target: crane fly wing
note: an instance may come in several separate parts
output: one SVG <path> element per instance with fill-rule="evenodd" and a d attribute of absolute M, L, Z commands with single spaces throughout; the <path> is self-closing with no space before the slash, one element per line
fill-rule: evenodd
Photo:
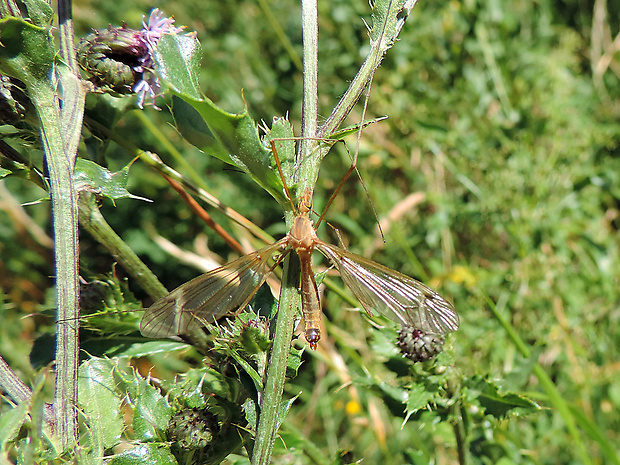
<path fill-rule="evenodd" d="M 339 272 L 344 282 L 367 311 L 371 313 L 374 309 L 396 322 L 414 327 L 419 330 L 434 334 L 443 334 L 458 330 L 459 324 L 459 318 L 454 306 L 424 284 L 416 280 L 375 262 L 349 252 L 339 247 L 320 241 L 314 246 L 328 258 Z"/>
<path fill-rule="evenodd" d="M 203 323 L 210 323 L 228 313 L 233 312 L 245 306 L 261 286 L 272 268 L 268 266 L 268 261 L 272 254 L 286 243 L 287 239 L 285 238 L 269 246 L 249 254 L 200 276 L 180 286 L 157 301 L 146 310 L 141 322 L 141 333 L 146 337 L 161 338 L 185 333 L 193 326 Z"/>

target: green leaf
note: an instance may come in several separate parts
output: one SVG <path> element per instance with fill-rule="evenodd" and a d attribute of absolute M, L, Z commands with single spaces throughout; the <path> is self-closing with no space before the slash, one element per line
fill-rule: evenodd
<path fill-rule="evenodd" d="M 236 166 L 244 171 L 281 203 L 288 203 L 283 192 L 282 183 L 276 169 L 272 167 L 270 150 L 265 147 L 259 138 L 257 125 L 249 116 L 246 110 L 237 114 L 231 114 L 219 108 L 205 96 L 202 100 L 183 99 L 197 111 L 221 146 L 223 146 L 227 154 L 225 161 Z M 207 147 L 197 147 L 206 152 L 212 144 Z M 217 157 L 218 152 L 208 153 Z"/>
<path fill-rule="evenodd" d="M 188 348 L 188 344 L 180 342 L 168 341 L 147 341 L 149 342 L 134 343 L 128 348 L 120 352 L 114 354 L 115 357 L 122 358 L 136 358 L 150 356 L 148 355 L 165 354 L 179 350 L 184 350 Z"/>
<path fill-rule="evenodd" d="M 0 20 L 0 36 L 2 44 L 0 48 L 0 73 L 14 77 L 24 82 L 30 90 L 34 86 L 43 84 L 51 89 L 50 79 L 53 59 L 55 53 L 48 28 L 38 27 L 14 17 L 10 17 Z"/>
<path fill-rule="evenodd" d="M 258 421 L 257 408 L 256 402 L 252 399 L 247 399 L 243 406 L 243 410 L 250 429 L 255 431 L 257 427 Z"/>
<path fill-rule="evenodd" d="M 275 148 L 280 162 L 283 173 L 288 183 L 289 189 L 294 189 L 295 185 L 294 181 L 295 151 L 296 144 L 294 139 L 295 135 L 291 123 L 285 118 L 277 117 L 273 119 L 272 127 L 264 138 L 266 146 L 270 141 L 274 141 Z M 292 197 L 297 197 L 294 193 Z"/>
<path fill-rule="evenodd" d="M 113 377 L 113 370 L 115 365 L 112 361 L 104 359 L 91 359 L 80 366 L 78 385 L 79 401 L 87 420 L 92 439 L 91 447 L 95 450 L 95 454 L 102 456 L 104 450 L 113 446 L 119 442 L 123 427 L 122 417 L 120 413 L 121 397 L 116 392 L 116 384 Z"/>
<path fill-rule="evenodd" d="M 360 131 L 373 124 L 387 119 L 387 116 L 383 116 L 375 118 L 366 120 L 362 123 L 358 123 L 351 125 L 347 126 L 336 131 L 329 135 L 329 139 L 333 139 L 334 143 L 352 134 L 358 133 Z"/>
<path fill-rule="evenodd" d="M 413 414 L 426 407 L 433 399 L 434 393 L 430 392 L 425 385 L 421 383 L 417 383 L 408 389 L 408 396 L 406 406 L 407 418 Z"/>
<path fill-rule="evenodd" d="M 182 405 L 189 407 L 203 407 L 206 402 L 214 396 L 223 399 L 232 399 L 238 391 L 238 385 L 237 381 L 227 377 L 215 369 L 207 367 L 197 369 L 192 369 L 186 372 L 181 379 L 176 382 L 166 386 L 168 398 L 173 399 L 181 400 Z"/>
<path fill-rule="evenodd" d="M 533 401 L 523 396 L 513 392 L 508 392 L 504 394 L 499 393 L 500 389 L 495 382 L 486 377 L 475 376 L 467 380 L 464 390 L 467 397 L 471 403 L 478 404 L 483 408 L 486 415 L 491 415 L 499 419 L 507 417 L 509 413 L 515 414 L 528 414 L 541 410 L 540 406 Z"/>
<path fill-rule="evenodd" d="M 243 170 L 283 205 L 288 202 L 283 192 L 282 183 L 277 172 L 272 165 L 271 152 L 264 146 L 259 137 L 257 124 L 248 115 L 247 109 L 237 114 L 229 113 L 218 107 L 200 92 L 198 80 L 198 70 L 201 52 L 199 42 L 195 39 L 187 36 L 172 35 L 162 37 L 158 43 L 154 58 L 161 83 L 169 87 L 171 91 L 192 107 L 196 113 L 190 111 L 187 107 L 176 101 L 173 105 L 173 115 L 176 122 L 181 125 L 178 132 L 188 137 L 188 141 L 203 151 Z M 204 124 L 195 119 L 199 116 Z"/>
<path fill-rule="evenodd" d="M 187 98 L 199 101 L 202 97 L 199 84 L 199 76 L 202 51 L 198 39 L 192 36 L 186 35 L 165 35 L 157 43 L 153 58 L 157 65 L 156 70 L 159 76 L 172 91 L 183 98 Z"/>
<path fill-rule="evenodd" d="M 102 361 L 100 366 L 87 378 L 93 385 L 93 389 L 85 391 L 98 399 L 93 399 L 97 408 L 93 410 L 93 414 L 100 412 L 99 414 L 117 415 L 117 409 L 112 407 L 120 404 L 120 398 L 128 397 L 129 402 L 133 407 L 133 432 L 138 440 L 149 441 L 162 438 L 171 416 L 172 410 L 167 401 L 156 388 L 152 386 L 144 379 L 134 372 L 126 372 L 120 369 L 118 365 L 111 362 Z M 104 389 L 101 393 L 94 389 Z M 107 412 L 100 411 L 108 408 Z M 84 395 L 80 390 L 80 396 Z"/>
<path fill-rule="evenodd" d="M 298 394 L 287 401 L 281 401 L 280 408 L 277 420 L 276 432 L 280 427 L 284 421 L 289 411 L 294 403 L 301 394 L 300 391 Z"/>
<path fill-rule="evenodd" d="M 114 200 L 124 198 L 131 198 L 150 202 L 150 200 L 133 195 L 127 191 L 126 187 L 128 179 L 130 165 L 126 166 L 120 171 L 114 173 L 103 167 L 89 160 L 77 158 L 74 175 L 75 186 L 77 191 L 85 190 L 96 193 Z"/>
<path fill-rule="evenodd" d="M 302 357 L 305 351 L 305 347 L 298 349 L 291 345 L 290 351 L 287 363 L 286 377 L 290 379 L 297 377 L 298 371 L 302 363 Z"/>
<path fill-rule="evenodd" d="M 202 151 L 227 163 L 234 165 L 223 145 L 217 140 L 207 124 L 198 112 L 189 104 L 179 97 L 173 96 L 172 101 L 172 113 L 178 131 L 187 141 Z"/>
<path fill-rule="evenodd" d="M 133 427 L 136 438 L 145 441 L 150 441 L 161 437 L 167 426 L 172 414 L 172 410 L 166 399 L 162 396 L 159 390 L 149 384 L 144 380 L 139 377 L 139 389 L 136 397 L 132 399 L 134 403 L 134 410 Z"/>
<path fill-rule="evenodd" d="M 157 444 L 142 444 L 136 447 L 115 455 L 113 459 L 108 463 L 111 465 L 176 465 L 178 462 L 170 451 L 169 445 L 164 446 Z"/>
<path fill-rule="evenodd" d="M 401 0 L 397 1 L 393 0 L 377 0 L 374 4 L 372 13 L 373 25 L 370 32 L 371 42 L 375 42 L 381 40 L 381 49 L 386 49 L 392 46 L 402 27 L 402 14 L 405 12 L 404 7 L 405 1 Z"/>
<path fill-rule="evenodd" d="M 29 412 L 29 404 L 25 401 L 10 409 L 3 410 L 3 414 L 0 417 L 0 451 L 5 451 L 7 443 L 12 440 L 19 430 Z"/>
<path fill-rule="evenodd" d="M 38 26 L 47 26 L 51 23 L 53 16 L 54 11 L 49 3 L 43 0 L 23 0 L 23 4 L 24 4 L 27 10 L 28 16 L 32 23 Z"/>

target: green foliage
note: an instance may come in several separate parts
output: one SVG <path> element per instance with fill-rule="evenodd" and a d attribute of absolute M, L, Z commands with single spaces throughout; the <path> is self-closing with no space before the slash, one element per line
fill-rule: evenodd
<path fill-rule="evenodd" d="M 592 34 L 607 26 L 610 38 L 618 35 L 617 8 L 609 1 L 608 24 L 599 22 L 590 6 L 576 2 L 438 2 L 418 2 L 374 79 L 366 119 L 387 114 L 389 119 L 365 126 L 359 144 L 358 169 L 383 226 L 384 244 L 360 181 L 349 179 L 326 216 L 340 234 L 328 227 L 318 232 L 336 244 L 341 238 L 350 250 L 420 279 L 453 301 L 461 317 L 461 329 L 448 337 L 444 350 L 435 360 L 414 365 L 398 353 L 394 325 L 349 309 L 346 291 L 326 290 L 323 300 L 325 330 L 317 352 L 304 350 L 303 340 L 292 346 L 273 463 L 419 463 L 442 462 L 499 463 L 619 463 L 620 399 L 616 374 L 620 348 L 618 214 L 620 194 L 618 77 L 612 66 L 596 80 Z M 158 51 L 163 83 L 173 88 L 160 112 L 147 110 L 139 118 L 127 103 L 92 95 L 86 113 L 104 127 L 87 126 L 77 167 L 84 185 L 116 201 L 104 199 L 100 211 L 170 290 L 197 274 L 154 244 L 157 233 L 185 249 L 210 249 L 226 260 L 235 257 L 220 238 L 205 229 L 156 172 L 139 161 L 127 168 L 134 156 L 120 140 L 157 153 L 167 163 L 276 236 L 286 232 L 281 223 L 284 195 L 266 140 L 287 136 L 299 127 L 302 90 L 298 63 L 301 50 L 298 3 L 275 0 L 269 2 L 175 2 L 162 7 L 198 35 L 164 38 Z M 259 293 L 250 311 L 213 329 L 200 351 L 180 341 L 145 341 L 138 333 L 140 313 L 133 313 L 151 300 L 95 240 L 81 234 L 81 274 L 96 289 L 94 300 L 82 303 L 96 314 L 83 320 L 79 389 L 84 428 L 76 453 L 80 463 L 97 463 L 101 456 L 113 456 L 112 463 L 219 463 L 247 463 L 268 356 L 273 300 L 269 291 Z M 0 213 L 1 355 L 26 384 L 34 384 L 40 365 L 53 357 L 51 299 L 53 257 L 45 239 L 51 222 L 46 205 L 19 206 L 43 195 L 31 181 L 43 172 L 40 154 L 4 123 L 1 138 L 23 157 L 18 161 L 0 157 L 4 205 Z M 320 2 L 320 114 L 327 116 L 361 64 L 368 38 L 360 17 L 370 17 L 365 2 Z M 3 405 L 0 420 L 0 461 L 69 460 L 51 444 L 41 426 L 42 402 L 52 397 L 50 384 L 40 383 L 33 404 Z M 53 56 L 46 28 L 49 14 L 28 5 L 35 24 L 9 19 L 1 20 L 1 71 L 24 80 L 23 69 L 47 79 Z M 341 132 L 349 151 L 338 143 L 323 161 L 313 207 L 319 212 L 356 153 L 362 108 L 358 106 Z M 221 448 L 173 449 L 168 436 L 172 416 L 204 408 L 197 417 L 212 426 L 195 435 L 216 434 Z M 91 0 L 76 10 L 77 28 L 85 31 L 125 20 L 135 27 L 148 6 L 136 4 L 121 19 L 119 5 Z M 246 241 L 247 235 L 217 211 L 214 220 Z M 279 141 L 279 156 L 289 162 L 296 144 Z M 289 44 L 281 40 L 264 11 L 272 10 Z M 274 124 L 267 138 L 260 137 L 256 120 Z M 16 37 L 38 55 L 18 54 Z M 334 279 L 316 263 L 326 284 Z M 155 200 L 147 205 L 128 192 Z M 283 164 L 286 175 L 294 173 L 295 166 Z M 608 58 L 617 68 L 617 53 Z"/>
<path fill-rule="evenodd" d="M 52 59 L 54 54 L 48 29 L 44 27 L 39 27 L 20 19 L 10 17 L 0 20 L 0 30 L 3 40 L 3 49 L 0 55 L 0 68 L 4 74 L 19 79 L 31 88 L 48 84 L 48 78 L 51 71 Z"/>
<path fill-rule="evenodd" d="M 270 153 L 260 141 L 256 124 L 245 111 L 238 114 L 231 114 L 219 108 L 209 99 L 201 95 L 198 86 L 198 73 L 200 58 L 200 49 L 196 38 L 184 36 L 165 36 L 158 43 L 155 59 L 160 71 L 160 79 L 178 96 L 191 105 L 191 110 L 177 98 L 173 114 L 177 123 L 185 123 L 179 130 L 182 134 L 189 134 L 191 143 L 200 143 L 197 147 L 206 153 L 242 169 L 256 180 L 258 184 L 268 191 L 281 203 L 287 202 L 282 193 L 281 183 L 270 162 Z M 199 140 L 195 137 L 196 131 L 201 136 Z M 203 122 L 193 120 L 201 116 Z M 188 114 L 194 109 L 194 115 Z"/>
<path fill-rule="evenodd" d="M 82 159 L 78 159 L 75 166 L 74 177 L 77 191 L 92 191 L 103 197 L 107 197 L 113 200 L 124 198 L 142 199 L 140 197 L 134 196 L 127 191 L 126 187 L 129 174 L 129 164 L 119 172 L 113 173 L 91 161 Z"/>

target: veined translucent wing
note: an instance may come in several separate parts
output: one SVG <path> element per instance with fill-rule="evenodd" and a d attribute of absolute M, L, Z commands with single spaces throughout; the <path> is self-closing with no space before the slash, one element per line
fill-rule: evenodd
<path fill-rule="evenodd" d="M 387 267 L 322 241 L 318 241 L 314 247 L 328 258 L 339 272 L 344 282 L 367 311 L 371 313 L 374 309 L 396 322 L 431 334 L 443 334 L 457 330 L 459 326 L 459 318 L 454 307 L 434 291 L 422 283 Z"/>
<path fill-rule="evenodd" d="M 185 333 L 193 326 L 203 323 L 210 323 L 221 317 L 244 307 L 258 290 L 272 269 L 268 264 L 269 258 L 288 241 L 286 237 L 270 246 L 249 254 L 200 276 L 180 286 L 156 302 L 146 310 L 141 322 L 141 333 L 146 337 L 167 337 Z"/>

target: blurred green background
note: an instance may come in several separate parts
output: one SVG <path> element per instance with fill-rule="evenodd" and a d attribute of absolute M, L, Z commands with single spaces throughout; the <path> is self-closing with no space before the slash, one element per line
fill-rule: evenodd
<path fill-rule="evenodd" d="M 536 361 L 545 369 L 566 404 L 585 418 L 578 430 L 593 463 L 619 463 L 620 425 L 620 302 L 619 221 L 620 193 L 620 47 L 611 43 L 619 34 L 620 4 L 604 1 L 439 1 L 419 1 L 374 79 L 366 117 L 390 116 L 363 131 L 358 164 L 368 195 L 357 178 L 351 177 L 326 216 L 339 231 L 350 250 L 424 281 L 454 302 L 461 317 L 461 329 L 449 337 L 446 349 L 454 358 L 453 370 L 465 380 L 478 375 L 494 380 L 503 391 L 519 393 L 548 408 L 525 415 L 511 414 L 502 419 L 470 410 L 469 440 L 473 463 L 583 463 L 564 421 L 531 371 Z M 285 396 L 301 393 L 286 421 L 328 457 L 367 463 L 457 463 L 454 423 L 424 411 L 404 424 L 376 391 L 377 380 L 396 386 L 400 382 L 385 366 L 380 332 L 333 293 L 326 292 L 323 305 L 327 326 L 317 354 L 306 354 L 299 376 L 286 385 Z M 301 33 L 298 2 L 278 0 L 224 2 L 201 0 L 147 4 L 80 0 L 73 4 L 77 35 L 112 24 L 139 27 L 143 15 L 155 5 L 197 34 L 203 48 L 202 91 L 224 109 L 236 113 L 247 102 L 251 116 L 270 125 L 273 117 L 287 115 L 298 129 L 301 105 Z M 17 206 L 41 198 L 44 192 L 18 177 L 0 181 L 0 284 L 3 295 L 0 353 L 26 381 L 35 375 L 27 356 L 38 329 L 38 319 L 22 317 L 50 306 L 53 266 L 49 205 Z M 226 260 L 236 257 L 216 235 L 208 231 L 161 178 L 138 161 L 130 171 L 130 192 L 154 201 L 123 200 L 103 203 L 102 214 L 170 290 L 200 273 L 167 254 L 152 240 L 155 232 L 187 250 L 208 247 Z M 144 114 L 160 132 L 147 129 L 133 108 L 123 113 L 114 131 L 142 148 L 155 151 L 169 164 L 187 174 L 156 137 L 166 138 L 218 198 L 274 235 L 286 233 L 278 205 L 245 175 L 199 152 L 177 134 L 164 101 L 159 112 L 147 107 Z M 354 75 L 369 47 L 363 18 L 370 18 L 367 1 L 319 1 L 319 113 L 326 118 Z M 323 162 L 313 208 L 319 212 L 351 162 L 340 143 Z M 87 279 L 111 273 L 115 261 L 84 232 L 81 236 L 81 275 Z M 106 157 L 95 160 L 116 171 L 130 162 L 130 155 L 113 143 L 96 151 L 96 141 L 86 138 L 79 155 Z M 522 358 L 489 308 L 487 296 L 531 349 L 531 358 Z M 277 441 L 274 463 L 312 463 L 290 445 Z M 214 212 L 214 218 L 247 240 L 248 235 Z M 323 228 L 319 235 L 335 244 L 339 239 L 330 227 Z M 352 124 L 361 119 L 361 103 L 348 121 Z M 385 243 L 379 234 L 373 206 L 383 227 Z M 289 50 L 278 34 L 279 27 L 291 43 Z M 36 162 L 36 155 L 24 145 L 23 150 Z M 92 108 L 97 97 L 91 95 L 86 103 Z M 129 282 L 138 299 L 145 296 Z M 355 152 L 355 137 L 347 145 Z"/>

